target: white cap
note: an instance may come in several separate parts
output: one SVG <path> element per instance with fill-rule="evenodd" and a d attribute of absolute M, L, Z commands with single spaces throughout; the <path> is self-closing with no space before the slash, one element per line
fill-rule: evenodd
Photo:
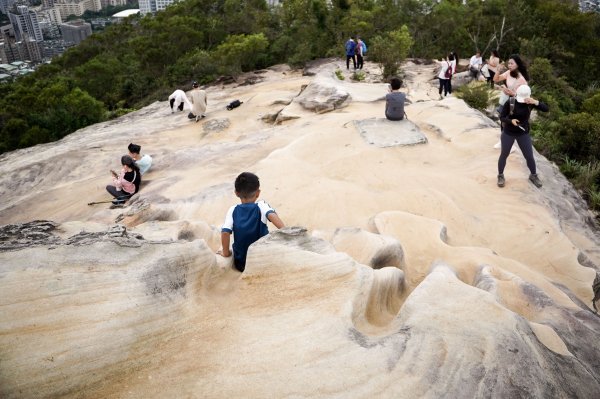
<path fill-rule="evenodd" d="M 531 90 L 529 86 L 527 85 L 522 85 L 517 89 L 516 96 L 516 100 L 521 103 L 525 103 L 524 102 L 525 99 L 530 97 L 531 95 Z"/>

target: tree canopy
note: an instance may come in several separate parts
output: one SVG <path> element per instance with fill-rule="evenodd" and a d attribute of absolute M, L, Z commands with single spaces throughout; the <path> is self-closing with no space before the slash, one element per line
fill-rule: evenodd
<path fill-rule="evenodd" d="M 535 81 L 557 101 L 565 113 L 577 112 L 587 98 L 583 93 L 598 83 L 596 71 L 600 70 L 600 19 L 597 13 L 580 13 L 569 0 L 469 0 L 464 5 L 462 0 L 284 0 L 277 6 L 269 7 L 265 0 L 182 0 L 155 15 L 132 16 L 95 34 L 32 74 L 0 86 L 0 152 L 58 139 L 77 129 L 164 98 L 176 87 L 189 89 L 192 80 L 207 84 L 223 73 L 229 75 L 282 63 L 300 66 L 312 59 L 329 56 L 343 56 L 345 42 L 350 35 L 360 35 L 369 46 L 369 56 L 386 66 L 392 74 L 403 57 L 438 58 L 453 51 L 466 58 L 480 48 L 486 57 L 491 49 L 498 49 L 503 60 L 513 53 L 519 53 L 531 64 L 537 58 L 547 60 Z"/>

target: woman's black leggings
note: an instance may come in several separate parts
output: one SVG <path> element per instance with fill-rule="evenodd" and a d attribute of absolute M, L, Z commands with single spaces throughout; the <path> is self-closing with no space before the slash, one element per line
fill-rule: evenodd
<path fill-rule="evenodd" d="M 531 136 L 528 134 L 524 134 L 517 136 L 511 136 L 502 131 L 501 138 L 501 153 L 498 162 L 498 174 L 503 174 L 506 165 L 506 161 L 510 153 L 511 148 L 516 140 L 526 161 L 531 174 L 536 174 L 536 167 L 533 152 Z"/>
<path fill-rule="evenodd" d="M 447 79 L 438 78 L 439 80 L 439 94 L 441 95 L 443 90 L 445 96 L 449 93 L 450 81 L 451 80 Z"/>
<path fill-rule="evenodd" d="M 132 196 L 132 194 L 130 194 L 122 190 L 117 190 L 116 186 L 110 185 L 106 185 L 106 189 L 113 197 L 118 198 L 128 198 Z"/>
<path fill-rule="evenodd" d="M 489 69 L 488 70 L 489 74 L 489 78 L 487 78 L 487 80 L 490 84 L 491 88 L 494 89 L 494 83 L 493 79 L 495 75 L 495 72 Z"/>

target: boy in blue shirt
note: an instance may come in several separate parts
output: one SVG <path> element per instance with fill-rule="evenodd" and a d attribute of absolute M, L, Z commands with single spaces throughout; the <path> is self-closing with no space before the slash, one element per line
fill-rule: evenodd
<path fill-rule="evenodd" d="M 243 172 L 235 180 L 235 195 L 240 198 L 241 204 L 233 206 L 228 210 L 221 232 L 222 250 L 217 252 L 225 257 L 231 256 L 230 243 L 231 234 L 234 234 L 233 252 L 234 262 L 234 266 L 242 273 L 245 269 L 246 257 L 249 246 L 268 233 L 267 220 L 272 222 L 278 228 L 283 228 L 284 224 L 274 210 L 264 201 L 260 201 L 256 202 L 260 194 L 260 187 L 259 178 L 254 174 L 247 172 Z"/>

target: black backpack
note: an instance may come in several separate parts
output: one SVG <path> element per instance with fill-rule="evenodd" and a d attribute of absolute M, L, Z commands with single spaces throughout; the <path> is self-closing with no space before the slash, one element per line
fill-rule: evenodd
<path fill-rule="evenodd" d="M 509 97 L 509 99 L 507 100 L 509 103 L 509 116 L 512 116 L 514 112 L 515 103 L 516 101 L 516 97 Z M 501 122 L 501 128 L 503 129 L 504 127 L 504 123 Z M 499 109 L 499 113 L 501 113 L 503 109 Z M 498 108 L 502 107 L 504 106 L 501 106 Z"/>
<path fill-rule="evenodd" d="M 238 100 L 234 100 L 226 106 L 227 110 L 231 110 L 240 106 L 240 105 L 244 103 Z"/>

